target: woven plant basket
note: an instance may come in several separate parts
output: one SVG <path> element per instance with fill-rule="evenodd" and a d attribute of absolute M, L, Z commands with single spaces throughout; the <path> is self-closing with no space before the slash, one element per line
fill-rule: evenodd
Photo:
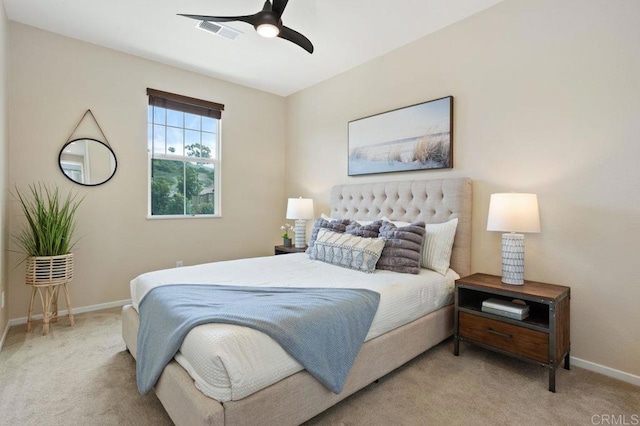
<path fill-rule="evenodd" d="M 70 282 L 73 278 L 73 252 L 68 254 L 56 256 L 40 256 L 36 257 L 32 256 L 27 258 L 26 263 L 26 284 L 36 286 L 45 286 L 58 285 Z"/>

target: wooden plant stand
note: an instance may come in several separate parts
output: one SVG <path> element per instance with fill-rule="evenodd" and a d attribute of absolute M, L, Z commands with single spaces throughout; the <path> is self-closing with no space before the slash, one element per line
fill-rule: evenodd
<path fill-rule="evenodd" d="M 27 332 L 31 331 L 34 300 L 38 294 L 42 303 L 43 321 L 43 335 L 47 335 L 49 331 L 49 324 L 57 321 L 59 316 L 57 303 L 60 286 L 64 290 L 70 325 L 73 326 L 74 322 L 69 293 L 67 285 L 73 278 L 73 253 L 64 255 L 54 256 L 28 257 L 26 263 L 26 284 L 32 286 L 32 290 L 29 308 L 27 326 Z"/>

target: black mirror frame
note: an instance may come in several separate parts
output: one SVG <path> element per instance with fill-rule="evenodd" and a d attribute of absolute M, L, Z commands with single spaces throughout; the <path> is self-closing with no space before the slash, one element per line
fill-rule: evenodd
<path fill-rule="evenodd" d="M 80 185 L 89 187 L 102 185 L 106 183 L 113 178 L 117 170 L 118 163 L 117 158 L 114 152 L 110 146 L 104 142 L 93 138 L 78 138 L 68 141 L 61 149 L 58 158 L 58 164 L 61 171 L 66 178 L 75 183 Z M 84 140 L 88 140 L 97 142 L 107 148 L 113 157 L 114 161 L 114 167 L 113 171 L 109 177 L 105 180 L 99 183 L 93 184 L 87 184 L 78 182 L 74 180 L 65 173 L 61 163 L 62 161 L 62 155 L 64 151 L 67 146 L 74 142 L 82 141 Z"/>

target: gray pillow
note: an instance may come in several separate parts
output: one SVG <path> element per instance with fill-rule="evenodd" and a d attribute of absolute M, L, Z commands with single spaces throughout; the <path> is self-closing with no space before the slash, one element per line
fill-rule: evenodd
<path fill-rule="evenodd" d="M 426 231 L 424 222 L 416 222 L 406 226 L 398 227 L 391 222 L 383 221 L 379 235 L 387 240 L 381 256 L 376 267 L 378 269 L 389 270 L 404 273 L 418 274 L 420 271 L 422 255 L 421 254 Z"/>
<path fill-rule="evenodd" d="M 320 229 L 326 229 L 330 230 L 334 232 L 343 233 L 345 232 L 347 227 L 352 221 L 348 219 L 339 219 L 330 221 L 322 218 L 318 218 L 314 224 L 309 242 L 308 243 L 309 249 L 312 248 L 317 238 Z"/>
<path fill-rule="evenodd" d="M 377 238 L 382 224 L 382 220 L 378 220 L 366 225 L 362 225 L 356 221 L 352 221 L 346 228 L 345 233 L 357 236 L 368 238 Z"/>

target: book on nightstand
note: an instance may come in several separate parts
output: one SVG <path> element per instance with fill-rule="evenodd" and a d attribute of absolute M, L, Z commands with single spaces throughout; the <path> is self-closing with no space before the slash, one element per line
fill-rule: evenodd
<path fill-rule="evenodd" d="M 529 311 L 529 306 L 524 304 L 512 302 L 495 298 L 491 298 L 483 301 L 481 311 L 514 319 L 522 320 L 528 317 Z"/>

